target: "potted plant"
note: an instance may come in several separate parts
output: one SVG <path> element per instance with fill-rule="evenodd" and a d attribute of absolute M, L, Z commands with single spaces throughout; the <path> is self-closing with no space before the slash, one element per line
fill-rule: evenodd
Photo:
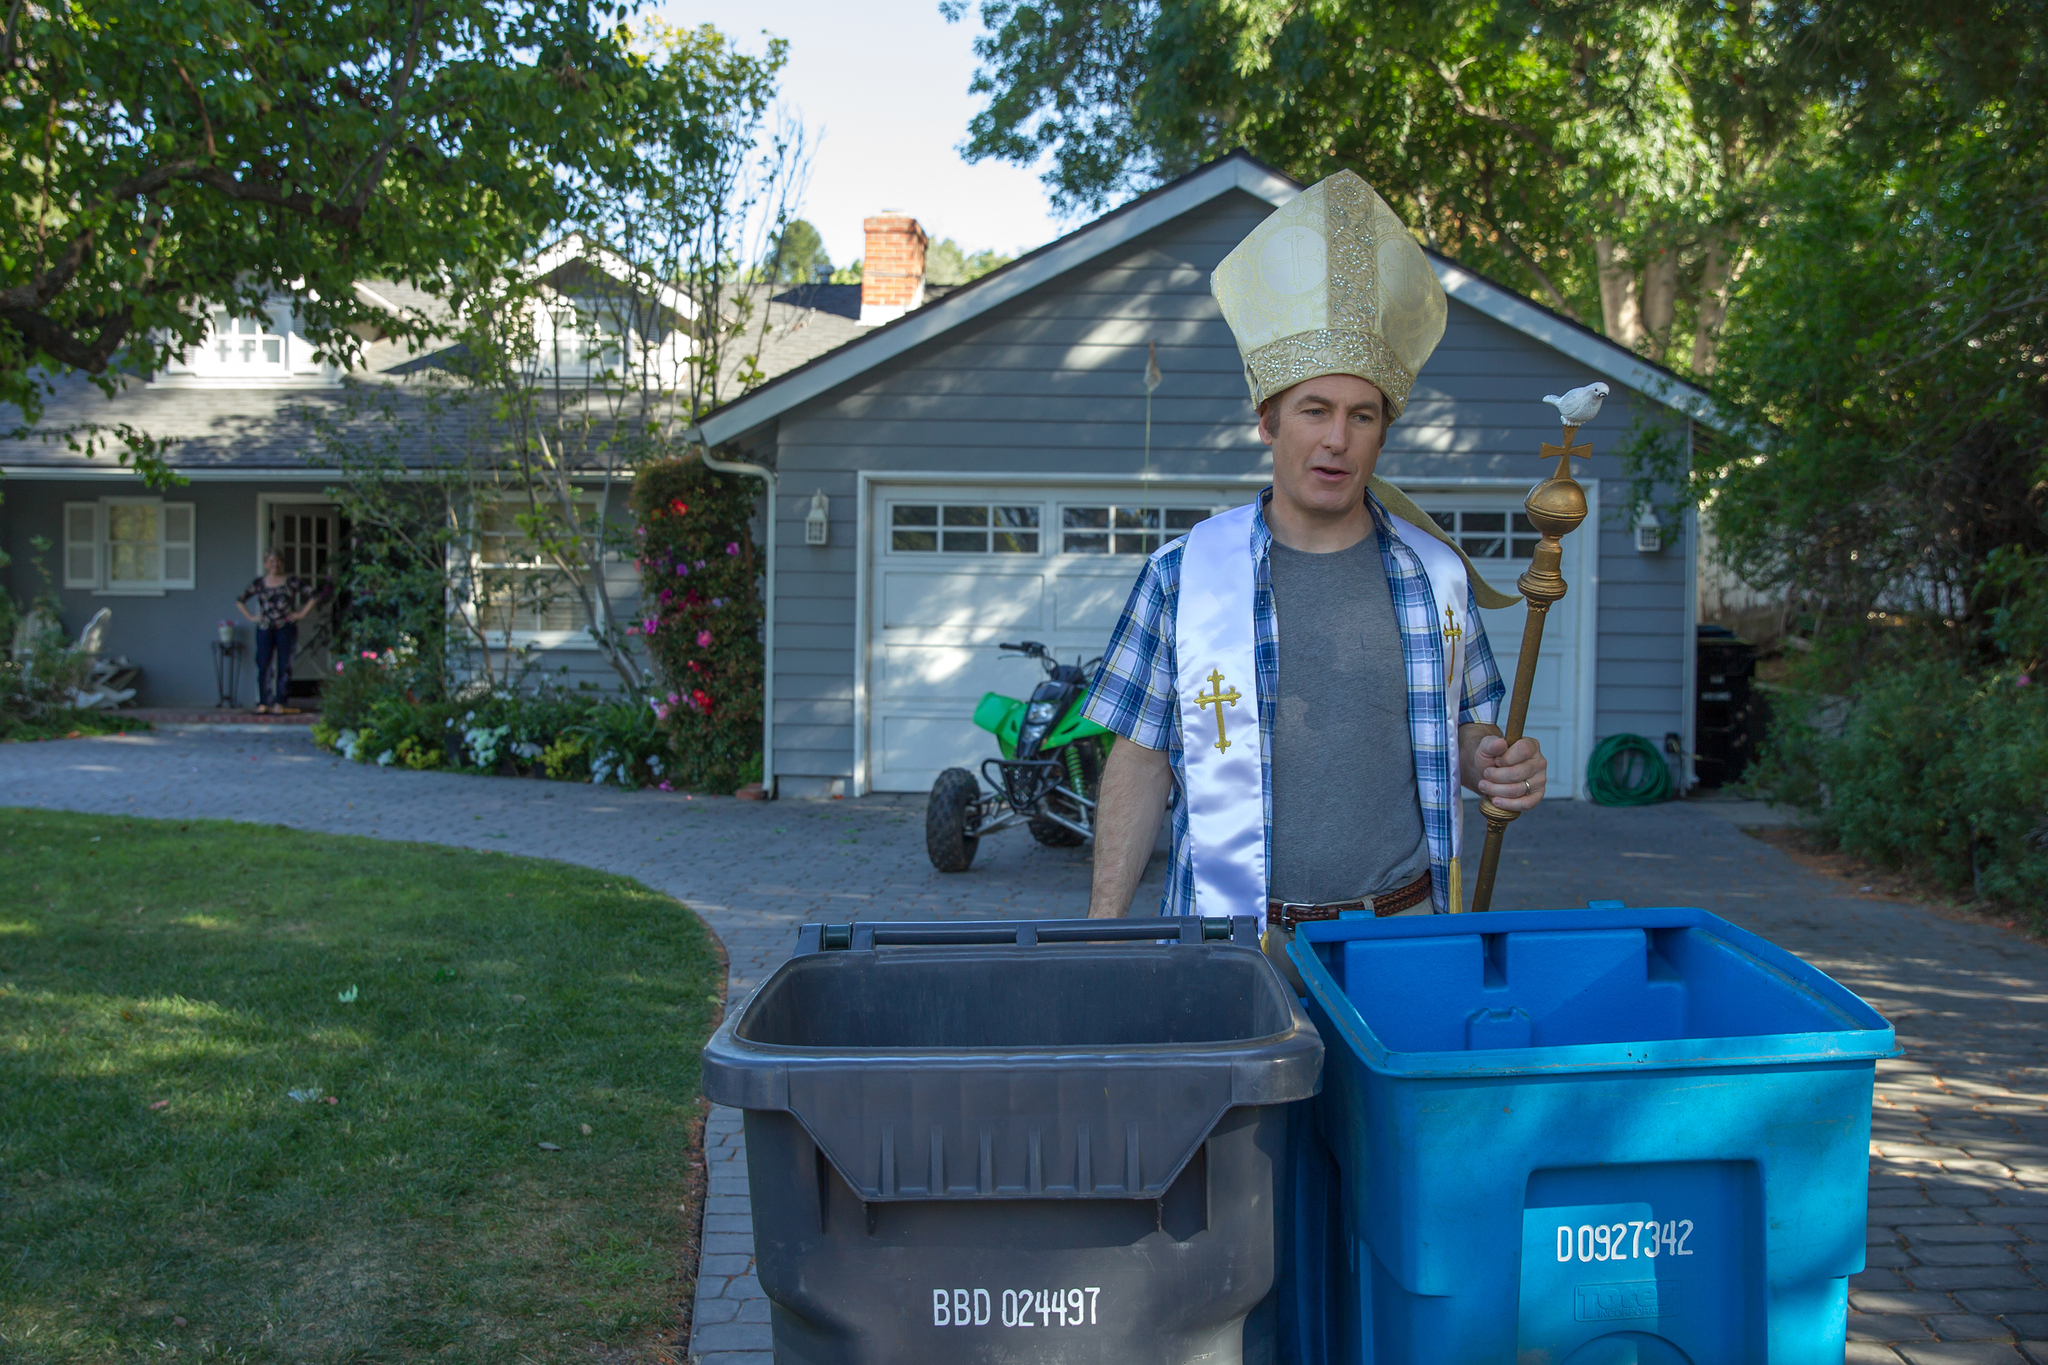
<path fill-rule="evenodd" d="M 217 622 L 217 633 L 220 644 L 224 646 L 231 646 L 235 641 L 235 628 L 232 622 L 224 619 Z"/>

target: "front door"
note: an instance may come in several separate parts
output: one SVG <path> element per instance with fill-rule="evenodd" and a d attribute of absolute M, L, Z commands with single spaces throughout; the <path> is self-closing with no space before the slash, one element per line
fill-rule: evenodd
<path fill-rule="evenodd" d="M 269 512 L 266 551 L 275 550 L 283 556 L 287 572 L 331 590 L 338 553 L 338 512 L 332 504 L 272 503 Z M 316 682 L 331 672 L 334 643 L 334 626 L 330 599 L 321 601 L 300 625 L 293 671 L 294 682 Z"/>

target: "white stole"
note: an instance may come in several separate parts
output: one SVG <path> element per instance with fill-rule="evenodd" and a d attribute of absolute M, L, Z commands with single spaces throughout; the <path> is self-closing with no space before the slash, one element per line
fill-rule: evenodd
<path fill-rule="evenodd" d="M 1181 556 L 1180 585 L 1174 626 L 1179 714 L 1182 730 L 1195 913 L 1203 915 L 1257 914 L 1263 931 L 1267 906 L 1266 827 L 1254 610 L 1256 571 L 1251 542 L 1257 502 L 1205 519 L 1189 532 Z M 1428 583 L 1443 642 L 1445 716 L 1443 742 L 1449 757 L 1449 790 L 1418 772 L 1418 796 L 1447 805 L 1452 817 L 1449 862 L 1436 876 L 1453 912 L 1462 910 L 1458 856 L 1463 812 L 1459 800 L 1457 729 L 1466 643 L 1468 590 L 1466 566 L 1457 552 L 1422 528 L 1390 513 L 1395 536 L 1417 555 Z M 1432 850 L 1432 871 L 1442 866 Z"/>
<path fill-rule="evenodd" d="M 1175 622 L 1176 678 L 1187 781 L 1188 819 L 1196 915 L 1256 915 L 1263 931 L 1267 907 L 1262 749 L 1254 619 L 1256 574 L 1251 545 L 1257 502 L 1204 519 L 1190 530 L 1183 548 Z"/>

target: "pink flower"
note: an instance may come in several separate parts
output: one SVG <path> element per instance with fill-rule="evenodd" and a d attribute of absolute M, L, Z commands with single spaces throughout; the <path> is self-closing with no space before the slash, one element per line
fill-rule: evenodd
<path fill-rule="evenodd" d="M 709 648 L 712 642 L 712 635 L 710 631 L 706 630 L 700 630 L 696 638 L 697 645 L 700 649 L 705 648 Z"/>
<path fill-rule="evenodd" d="M 664 780 L 658 784 L 658 790 L 671 793 L 674 789 L 670 782 Z"/>
<path fill-rule="evenodd" d="M 2017 677 L 2016 682 L 2016 686 L 2025 686 L 2030 685 L 2031 680 L 2029 675 L 2022 674 Z"/>
<path fill-rule="evenodd" d="M 650 636 L 656 633 L 658 622 L 653 618 L 648 618 L 643 623 L 643 633 Z"/>
<path fill-rule="evenodd" d="M 735 542 L 729 542 L 726 547 L 726 552 L 728 556 L 737 556 L 740 551 L 739 545 Z"/>

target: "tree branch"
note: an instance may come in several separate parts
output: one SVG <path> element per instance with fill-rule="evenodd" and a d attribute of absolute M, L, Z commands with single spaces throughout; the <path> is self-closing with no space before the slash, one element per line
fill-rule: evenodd
<path fill-rule="evenodd" d="M 1460 112 L 1472 118 L 1508 132 L 1541 153 L 1555 165 L 1569 164 L 1570 158 L 1561 156 L 1553 145 L 1530 128 L 1497 112 L 1474 105 L 1463 91 L 1456 72 L 1433 58 L 1424 58 L 1412 53 L 1408 55 L 1430 68 L 1442 81 Z"/>

